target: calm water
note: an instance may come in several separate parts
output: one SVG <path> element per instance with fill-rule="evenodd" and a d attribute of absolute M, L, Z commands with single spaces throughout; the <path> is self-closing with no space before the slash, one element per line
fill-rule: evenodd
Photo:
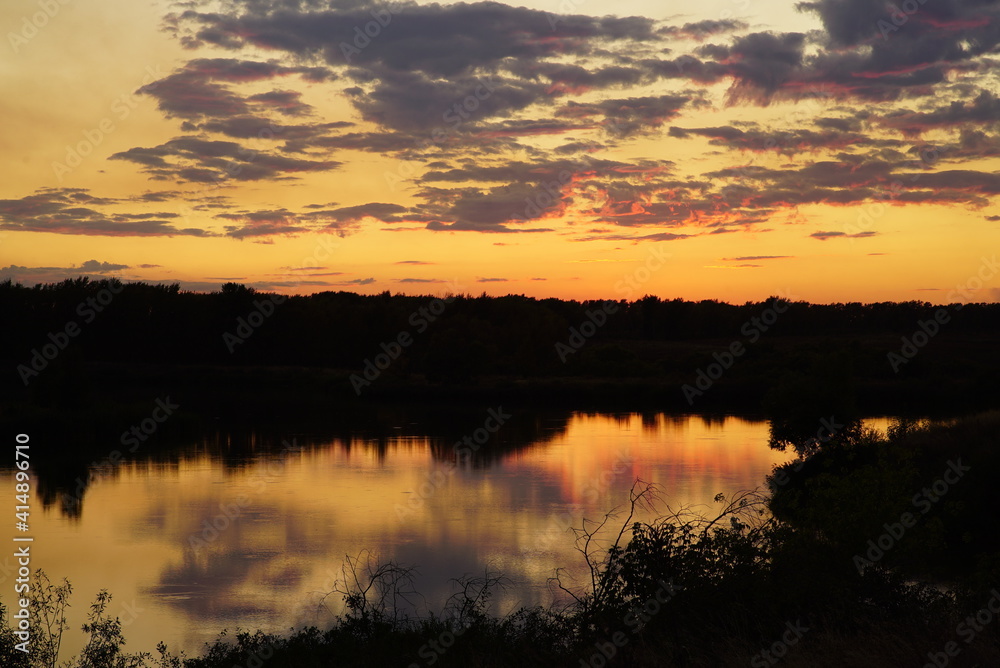
<path fill-rule="evenodd" d="M 77 629 L 96 593 L 104 587 L 115 596 L 109 612 L 123 619 L 129 651 L 152 650 L 160 639 L 173 648 L 196 652 L 226 626 L 281 631 L 307 623 L 323 625 L 338 611 L 339 596 L 320 597 L 332 589 L 346 555 L 372 554 L 417 567 L 417 611 L 437 610 L 453 589 L 449 578 L 492 570 L 506 574 L 512 585 L 496 602 L 499 613 L 520 605 L 549 604 L 555 595 L 545 582 L 558 566 L 578 573 L 582 562 L 558 517 L 568 512 L 578 527 L 581 517 L 596 518 L 627 500 L 631 482 L 637 478 L 661 485 L 672 507 L 697 504 L 716 509 L 713 496 L 761 486 L 772 467 L 790 456 L 767 448 L 768 423 L 754 419 L 644 414 L 515 415 L 495 439 L 500 449 L 471 458 L 456 458 L 451 445 L 459 438 L 412 420 L 374 436 L 360 432 L 329 436 L 303 434 L 266 444 L 256 433 L 213 434 L 179 449 L 173 457 L 127 461 L 103 472 L 87 488 L 77 517 L 55 503 L 42 511 L 36 498 L 32 522 L 35 555 L 32 567 L 42 567 L 54 580 L 68 577 L 74 586 L 70 622 Z M 13 475 L 5 470 L 0 485 L 4 499 L 13 497 Z M 83 637 L 76 629 L 63 643 L 68 652 L 78 652 Z M 488 414 L 484 412 L 461 433 L 472 435 Z M 1 594 L 8 601 L 9 574 Z M 868 423 L 884 429 L 884 419 Z"/>

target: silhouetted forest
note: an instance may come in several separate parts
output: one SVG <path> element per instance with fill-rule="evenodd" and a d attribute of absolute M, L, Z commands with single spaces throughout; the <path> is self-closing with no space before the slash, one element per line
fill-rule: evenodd
<path fill-rule="evenodd" d="M 933 305 L 927 302 L 811 304 L 774 298 L 737 305 L 711 300 L 697 302 L 648 296 L 635 301 L 576 301 L 520 296 L 418 296 L 329 292 L 284 298 L 230 282 L 211 294 L 184 292 L 177 286 L 79 278 L 30 288 L 7 281 L 0 284 L 0 307 L 9 326 L 0 329 L 0 350 L 7 369 L 0 390 L 12 400 L 63 408 L 86 399 L 87 389 L 103 399 L 115 398 L 115 387 L 128 386 L 133 395 L 144 383 L 190 393 L 188 406 L 235 396 L 248 384 L 262 401 L 270 401 L 269 392 L 349 399 L 491 395 L 531 401 L 620 401 L 674 408 L 741 407 L 759 411 L 822 386 L 838 396 L 840 414 L 851 407 L 902 412 L 952 405 L 965 409 L 986 408 L 997 395 L 993 381 L 1000 369 L 994 338 L 1000 324 L 1000 303 Z M 721 377 L 696 381 L 721 361 Z"/>

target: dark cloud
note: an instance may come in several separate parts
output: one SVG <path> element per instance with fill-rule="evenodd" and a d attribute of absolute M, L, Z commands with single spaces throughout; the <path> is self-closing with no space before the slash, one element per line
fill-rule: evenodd
<path fill-rule="evenodd" d="M 857 118 L 843 118 L 821 117 L 814 120 L 815 125 L 822 128 L 837 130 L 841 132 L 851 132 L 861 129 L 861 124 Z"/>
<path fill-rule="evenodd" d="M 332 66 L 349 65 L 378 72 L 410 70 L 422 72 L 437 78 L 453 78 L 480 70 L 487 70 L 506 60 L 541 60 L 552 55 L 584 55 L 590 53 L 596 41 L 651 41 L 656 38 L 653 19 L 634 17 L 561 16 L 553 26 L 547 12 L 489 2 L 417 5 L 411 2 L 393 3 L 393 14 L 382 19 L 389 22 L 375 39 L 358 49 L 356 29 L 374 20 L 372 12 L 385 12 L 388 5 L 359 1 L 330 6 L 289 4 L 279 1 L 235 5 L 228 13 L 205 13 L 189 10 L 178 16 L 189 45 L 212 44 L 229 49 L 253 46 L 273 51 L 279 50 L 305 58 L 322 58 Z"/>
<path fill-rule="evenodd" d="M 269 109 L 273 109 L 283 114 L 293 116 L 298 116 L 306 114 L 312 110 L 311 106 L 300 101 L 301 94 L 297 91 L 287 90 L 274 90 L 269 92 L 252 95 L 247 100 L 257 103 Z"/>
<path fill-rule="evenodd" d="M 669 172 L 674 164 L 668 161 L 638 160 L 628 163 L 586 157 L 578 161 L 559 159 L 536 162 L 508 161 L 497 164 L 472 165 L 447 170 L 426 172 L 421 179 L 421 183 L 496 183 L 500 185 L 443 188 L 426 185 L 416 193 L 425 203 L 415 208 L 434 221 L 428 224 L 428 229 L 457 231 L 461 230 L 499 232 L 539 232 L 549 228 L 524 227 L 528 222 L 559 217 L 566 213 L 569 206 L 577 201 L 580 190 L 594 190 L 593 195 L 600 196 L 598 190 L 608 187 L 598 175 L 619 179 L 630 188 L 633 181 L 646 183 L 651 177 Z M 598 180 L 592 188 L 589 179 Z"/>
<path fill-rule="evenodd" d="M 331 131 L 353 126 L 354 122 L 344 121 L 291 125 L 278 123 L 262 116 L 249 115 L 214 119 L 192 126 L 192 130 L 199 130 L 218 133 L 231 137 L 238 138 L 285 141 L 286 150 L 298 143 L 298 151 L 308 140 L 322 137 Z"/>
<path fill-rule="evenodd" d="M 619 234 L 605 234 L 580 237 L 573 239 L 575 241 L 627 241 L 635 243 L 642 241 L 652 241 L 657 242 L 672 241 L 690 238 L 698 235 L 686 234 L 679 234 L 667 232 L 649 234 L 632 236 Z"/>
<path fill-rule="evenodd" d="M 155 147 L 137 147 L 111 155 L 109 159 L 129 161 L 143 166 L 144 170 L 156 179 L 167 180 L 181 180 L 202 183 L 222 182 L 228 180 L 247 181 L 280 178 L 293 178 L 289 175 L 304 172 L 329 171 L 341 166 L 340 162 L 329 160 L 313 160 L 298 158 L 291 158 L 271 152 L 249 148 L 232 141 L 210 140 L 185 135 Z"/>
<path fill-rule="evenodd" d="M 129 265 L 109 263 L 110 262 L 102 262 L 95 260 L 89 260 L 84 262 L 80 265 L 80 269 L 85 272 L 92 273 L 104 273 L 118 271 L 129 268 Z"/>
<path fill-rule="evenodd" d="M 945 106 L 939 106 L 927 112 L 914 112 L 907 110 L 900 110 L 888 114 L 879 121 L 882 125 L 898 129 L 908 135 L 915 136 L 936 128 L 949 128 L 965 124 L 985 124 L 993 126 L 1000 126 L 1000 99 L 991 91 L 981 90 L 976 98 L 970 101 L 956 100 Z"/>
<path fill-rule="evenodd" d="M 609 99 L 594 103 L 579 103 L 571 100 L 557 113 L 561 116 L 578 119 L 601 118 L 600 125 L 613 135 L 627 136 L 637 132 L 658 129 L 663 123 L 679 116 L 680 110 L 693 99 L 689 96 L 664 95 L 656 97 L 642 97 L 622 99 Z"/>
<path fill-rule="evenodd" d="M 687 23 L 680 27 L 668 26 L 659 29 L 659 33 L 674 39 L 688 39 L 700 41 L 718 34 L 746 30 L 750 26 L 742 21 L 731 19 L 721 19 L 719 20 L 706 20 Z"/>
<path fill-rule="evenodd" d="M 806 66 L 786 83 L 786 92 L 792 95 L 804 86 L 821 85 L 840 96 L 854 96 L 876 101 L 892 101 L 907 95 L 928 95 L 953 72 L 968 71 L 976 67 L 975 60 L 994 51 L 1000 42 L 1000 5 L 980 0 L 944 0 L 920 3 L 913 14 L 902 14 L 896 5 L 878 0 L 817 0 L 813 2 L 800 2 L 796 7 L 819 15 L 824 27 L 822 49 L 808 59 Z"/>
<path fill-rule="evenodd" d="M 249 237 L 294 236 L 307 232 L 334 232 L 342 236 L 358 229 L 364 220 L 371 219 L 387 224 L 406 222 L 425 222 L 415 215 L 410 215 L 408 208 L 396 204 L 380 203 L 368 203 L 363 205 L 326 209 L 313 209 L 305 212 L 295 213 L 285 209 L 249 211 L 217 214 L 217 218 L 237 223 L 225 226 L 225 235 L 242 240 Z"/>
<path fill-rule="evenodd" d="M 1000 176 L 959 163 L 1000 155 L 1000 103 L 987 82 L 988 56 L 1000 46 L 996 4 L 973 0 L 929 1 L 884 39 L 878 24 L 891 10 L 882 0 L 818 0 L 797 5 L 821 19 L 824 30 L 807 33 L 762 31 L 731 19 L 681 24 L 638 17 L 564 15 L 490 2 L 394 5 L 393 13 L 368 0 L 331 3 L 318 0 L 222 0 L 216 3 L 190 2 L 166 23 L 187 47 L 232 51 L 233 58 L 196 58 L 143 89 L 168 116 L 181 120 L 184 134 L 156 146 L 129 148 L 110 157 L 137 165 L 153 179 L 205 184 L 245 181 L 280 181 L 341 168 L 347 152 L 364 151 L 398 159 L 407 203 L 371 202 L 347 207 L 337 203 L 239 208 L 229 201 L 201 199 L 193 208 L 221 221 L 226 236 L 265 243 L 277 236 L 322 232 L 346 234 L 373 222 L 387 229 L 505 233 L 550 231 L 553 219 L 571 219 L 576 239 L 669 240 L 750 229 L 762 230 L 804 205 L 852 206 L 867 202 L 985 206 L 999 192 Z M 65 190 L 58 199 L 47 193 L 0 202 L 0 225 L 9 230 L 25 224 L 65 233 L 210 234 L 201 230 L 176 230 L 177 213 L 125 212 L 124 202 L 96 200 L 86 192 Z M 741 165 L 746 155 L 711 163 L 725 166 L 699 175 L 700 163 L 628 157 L 619 161 L 596 158 L 637 137 L 660 134 L 670 127 L 661 157 L 680 139 L 698 138 L 725 152 L 769 152 L 764 165 Z M 814 100 L 802 122 L 698 121 L 716 95 L 698 85 L 728 85 L 727 105 Z M 355 113 L 351 120 L 321 120 L 304 100 L 327 99 L 342 94 Z M 932 129 L 944 161 L 933 166 L 918 160 L 925 147 L 912 138 Z M 388 21 L 363 48 L 355 43 L 374 11 Z M 132 202 L 165 202 L 185 194 L 163 190 L 133 197 Z M 816 232 L 814 239 L 835 238 L 834 232 Z M 726 259 L 750 262 L 782 256 Z"/>
<path fill-rule="evenodd" d="M 793 256 L 786 256 L 782 255 L 778 256 L 774 255 L 769 256 L 745 256 L 730 258 L 722 258 L 723 261 L 738 261 L 742 262 L 749 261 L 757 261 L 775 259 L 786 259 Z"/>
<path fill-rule="evenodd" d="M 865 231 L 851 234 L 841 231 L 818 231 L 808 236 L 824 241 L 833 238 L 868 238 L 876 235 L 877 233 L 873 231 Z"/>
<path fill-rule="evenodd" d="M 460 3 L 451 5 L 404 3 L 396 5 L 392 15 L 379 3 L 353 2 L 337 6 L 303 5 L 273 1 L 234 6 L 223 12 L 184 11 L 173 20 L 188 47 L 210 44 L 232 50 L 249 47 L 281 52 L 299 60 L 321 60 L 355 85 L 343 88 L 362 117 L 395 131 L 426 132 L 495 121 L 535 104 L 547 105 L 562 95 L 651 83 L 685 67 L 663 67 L 652 58 L 587 67 L 567 59 L 585 59 L 629 43 L 635 53 L 663 51 L 657 44 L 667 37 L 647 17 L 558 16 L 542 11 L 490 2 Z M 194 84 L 196 92 L 188 97 L 169 79 L 150 91 L 172 101 L 163 103 L 176 115 L 214 114 L 217 108 L 226 107 L 232 115 L 246 113 L 219 82 L 235 66 L 210 65 L 246 61 L 198 60 L 174 76 Z M 702 36 L 740 27 L 737 21 L 690 23 L 683 29 Z M 373 12 L 382 13 L 384 25 L 370 41 L 358 28 L 373 21 Z M 256 64 L 257 70 L 243 66 L 260 79 L 285 73 Z"/>
<path fill-rule="evenodd" d="M 758 32 L 737 38 L 724 56 L 730 75 L 735 79 L 726 97 L 730 103 L 743 102 L 767 103 L 777 90 L 791 81 L 803 64 L 806 36 L 801 33 L 786 33 Z"/>
<path fill-rule="evenodd" d="M 746 130 L 730 126 L 707 128 L 682 128 L 674 126 L 669 129 L 669 135 L 678 138 L 688 138 L 693 135 L 708 138 L 711 145 L 722 146 L 733 149 L 756 152 L 773 151 L 790 155 L 805 152 L 814 152 L 851 147 L 873 146 L 895 148 L 907 146 L 903 141 L 888 139 L 875 139 L 868 135 L 857 132 L 834 130 L 817 131 L 809 129 L 794 129 L 778 131 L 753 129 Z"/>
<path fill-rule="evenodd" d="M 117 200 L 93 197 L 86 190 L 67 188 L 45 188 L 23 198 L 0 200 L 0 230 L 41 232 L 98 236 L 214 236 L 210 231 L 194 228 L 177 228 L 169 219 L 176 218 L 177 214 L 134 214 L 113 212 L 110 207 L 121 203 Z"/>
<path fill-rule="evenodd" d="M 592 68 L 587 68 L 580 65 L 557 62 L 536 62 L 521 60 L 510 65 L 510 73 L 529 80 L 548 80 L 547 94 L 579 94 L 595 90 L 617 87 L 633 86 L 652 83 L 658 78 L 654 72 L 639 66 L 627 66 L 617 65 Z"/>
<path fill-rule="evenodd" d="M 313 67 L 288 67 L 273 61 L 265 62 L 220 58 L 191 60 L 186 65 L 167 76 L 140 88 L 137 92 L 153 96 L 157 101 L 158 107 L 169 116 L 185 119 L 196 119 L 204 117 L 225 117 L 250 113 L 252 106 L 257 105 L 271 108 L 280 107 L 280 91 L 255 95 L 246 99 L 234 91 L 231 84 L 254 82 L 295 74 L 311 81 L 323 81 L 335 78 L 333 74 L 325 68 Z M 292 93 L 293 97 L 284 99 L 284 103 L 299 114 L 309 108 L 298 101 L 298 93 Z"/>
<path fill-rule="evenodd" d="M 244 239 L 248 237 L 288 235 L 292 236 L 310 231 L 309 227 L 298 224 L 297 218 L 286 209 L 277 210 L 219 214 L 215 217 L 227 220 L 231 220 L 239 224 L 225 226 L 226 235 L 238 239 Z"/>
<path fill-rule="evenodd" d="M 30 267 L 14 265 L 0 268 L 0 276 L 11 277 L 49 276 L 55 274 L 61 274 L 65 277 L 83 276 L 97 274 L 105 274 L 130 268 L 129 265 L 97 261 L 92 259 L 83 262 L 77 267 Z"/>

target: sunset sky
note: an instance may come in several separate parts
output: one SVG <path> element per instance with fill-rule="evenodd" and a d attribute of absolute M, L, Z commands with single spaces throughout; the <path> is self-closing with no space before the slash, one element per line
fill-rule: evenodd
<path fill-rule="evenodd" d="M 943 300 L 954 287 L 965 283 L 1000 246 L 1000 98 L 1000 3 L 980 0 L 909 0 L 898 9 L 880 0 L 730 0 L 666 3 L 644 0 L 531 0 L 523 5 L 335 0 L 155 1 L 101 0 L 9 0 L 0 5 L 3 179 L 0 183 L 0 275 L 31 285 L 81 275 L 171 283 L 206 292 L 229 280 L 294 295 L 333 290 L 427 294 L 449 291 L 570 298 L 675 297 L 741 302 L 776 295 L 812 301 Z M 1000 283 L 983 285 L 975 300 L 998 301 Z"/>

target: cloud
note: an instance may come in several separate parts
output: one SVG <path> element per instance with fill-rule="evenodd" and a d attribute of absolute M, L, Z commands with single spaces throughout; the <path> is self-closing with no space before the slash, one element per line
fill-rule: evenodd
<path fill-rule="evenodd" d="M 885 115 L 879 121 L 883 126 L 900 129 L 905 135 L 917 136 L 935 128 L 950 128 L 964 124 L 982 124 L 994 126 L 1000 125 L 1000 99 L 992 91 L 982 89 L 976 98 L 970 101 L 956 100 L 926 112 L 915 112 L 908 110 L 899 110 Z"/>
<path fill-rule="evenodd" d="M 570 205 L 582 201 L 581 190 L 589 191 L 589 196 L 602 198 L 601 191 L 610 192 L 606 182 L 591 183 L 589 179 L 614 178 L 625 188 L 632 188 L 641 183 L 649 185 L 649 178 L 670 172 L 674 164 L 668 161 L 638 160 L 628 163 L 587 157 L 576 161 L 560 158 L 534 162 L 514 161 L 475 164 L 453 169 L 428 171 L 420 178 L 421 184 L 470 182 L 484 184 L 478 187 L 467 186 L 444 188 L 427 185 L 416 193 L 425 203 L 414 208 L 433 220 L 427 228 L 437 230 L 467 230 L 487 232 L 532 232 L 549 231 L 548 227 L 525 227 L 531 223 L 565 216 Z M 598 202 L 593 203 L 597 211 L 609 208 Z"/>
<path fill-rule="evenodd" d="M 785 92 L 794 95 L 796 90 L 809 86 L 821 86 L 839 97 L 848 96 L 875 101 L 893 101 L 907 95 L 931 96 L 935 86 L 946 82 L 950 73 L 975 69 L 974 61 L 994 51 L 1000 40 L 1000 6 L 975 0 L 950 0 L 922 3 L 915 14 L 892 16 L 900 11 L 880 0 L 818 0 L 798 3 L 797 8 L 817 14 L 823 23 L 824 32 L 819 35 L 822 48 L 803 63 L 803 67 L 785 82 Z"/>
<path fill-rule="evenodd" d="M 660 29 L 659 33 L 674 39 L 686 39 L 698 41 L 702 41 L 710 37 L 720 34 L 748 29 L 749 25 L 742 21 L 731 19 L 721 19 L 719 20 L 706 20 L 687 23 L 679 27 L 673 26 L 666 26 Z"/>
<path fill-rule="evenodd" d="M 136 147 L 111 155 L 109 159 L 128 161 L 142 166 L 143 170 L 158 180 L 177 180 L 204 183 L 220 183 L 228 180 L 249 181 L 280 178 L 287 179 L 293 174 L 334 170 L 342 164 L 332 160 L 312 160 L 301 158 L 290 158 L 274 152 L 250 149 L 232 141 L 202 139 L 194 136 L 182 136 L 155 147 Z"/>
<path fill-rule="evenodd" d="M 793 256 L 777 255 L 771 255 L 769 256 L 745 256 L 730 258 L 722 258 L 723 261 L 737 262 L 740 261 L 756 261 L 776 259 L 785 259 Z"/>
<path fill-rule="evenodd" d="M 42 188 L 33 194 L 17 199 L 0 199 L 0 230 L 95 236 L 196 236 L 200 237 L 215 236 L 211 232 L 196 228 L 177 228 L 172 221 L 179 216 L 174 213 L 147 213 L 133 214 L 112 211 L 112 206 L 123 204 L 122 200 L 94 197 L 86 189 L 74 188 Z"/>
<path fill-rule="evenodd" d="M 1000 45 L 1000 7 L 974 0 L 928 2 L 884 39 L 878 24 L 890 11 L 882 0 L 817 0 L 796 5 L 821 21 L 822 29 L 804 33 L 763 30 L 732 18 L 690 22 L 633 17 L 566 15 L 490 2 L 393 5 L 393 13 L 372 0 L 185 3 L 164 24 L 195 57 L 140 90 L 181 126 L 179 134 L 157 144 L 127 148 L 110 157 L 142 171 L 152 180 L 182 185 L 125 199 L 102 199 L 80 189 L 48 189 L 20 199 L 0 200 L 0 229 L 119 236 L 220 236 L 260 243 L 313 232 L 347 235 L 369 225 L 392 231 L 543 233 L 570 226 L 565 237 L 577 241 L 673 241 L 700 235 L 760 231 L 802 221 L 805 206 L 846 207 L 876 201 L 891 205 L 987 206 L 1000 191 L 1000 177 L 969 159 L 1000 157 L 1000 104 L 990 77 L 992 55 Z M 212 223 L 208 230 L 180 225 L 181 217 L 158 203 L 191 198 L 192 184 L 255 188 L 331 173 L 378 159 L 393 163 L 404 194 L 358 203 L 343 189 L 327 204 L 299 204 L 290 188 L 276 201 L 200 197 L 192 209 Z M 704 114 L 723 93 L 726 105 L 788 105 L 749 120 L 707 122 Z M 376 11 L 392 19 L 364 49 L 349 47 Z M 929 146 L 940 153 L 940 165 L 918 159 Z M 325 118 L 318 114 L 346 105 L 351 116 Z M 783 256 L 750 256 L 723 261 L 753 263 Z M 820 230 L 811 237 L 828 240 L 839 235 Z M 936 144 L 918 141 L 929 130 Z"/>
<path fill-rule="evenodd" d="M 0 280 L 10 279 L 19 282 L 27 282 L 32 285 L 40 283 L 53 283 L 72 278 L 85 277 L 96 279 L 104 279 L 109 274 L 131 268 L 129 265 L 99 261 L 92 259 L 82 262 L 79 266 L 63 267 L 33 267 L 14 265 L 0 267 Z"/>
<path fill-rule="evenodd" d="M 574 239 L 576 241 L 629 241 L 635 243 L 642 241 L 671 241 L 690 238 L 697 235 L 687 234 L 681 234 L 665 232 L 633 236 L 616 234 L 598 235 L 587 236 Z"/>
<path fill-rule="evenodd" d="M 597 116 L 602 117 L 601 124 L 611 135 L 628 136 L 638 132 L 655 130 L 665 122 L 674 119 L 680 114 L 680 110 L 695 99 L 691 96 L 673 95 L 654 96 L 602 100 L 596 103 L 581 103 L 570 100 L 558 113 L 562 116 L 579 119 Z"/>
<path fill-rule="evenodd" d="M 558 97 L 590 91 L 653 83 L 660 77 L 676 75 L 654 59 L 639 58 L 587 67 L 566 60 L 584 61 L 609 48 L 629 48 L 635 53 L 656 53 L 659 45 L 670 36 L 657 29 L 654 20 L 642 17 L 562 15 L 554 23 L 549 12 L 491 2 L 419 5 L 410 1 L 394 5 L 391 23 L 381 30 L 371 48 L 356 48 L 356 28 L 372 21 L 372 13 L 387 12 L 383 5 L 362 0 L 338 6 L 290 5 L 277 0 L 256 2 L 218 12 L 186 11 L 174 17 L 171 27 L 188 47 L 213 46 L 235 51 L 265 49 L 297 61 L 323 61 L 325 70 L 356 84 L 344 89 L 362 118 L 390 130 L 426 134 L 437 128 L 446 131 L 502 119 L 536 104 L 546 106 Z M 216 115 L 221 107 L 231 114 L 247 113 L 223 83 L 232 69 L 249 70 L 260 79 L 284 74 L 273 62 L 212 67 L 212 63 L 231 61 L 200 59 L 151 89 L 170 113 Z M 689 23 L 680 30 L 701 37 L 741 27 L 739 21 Z M 462 103 L 471 99 L 472 109 Z M 195 93 L 185 93 L 194 84 Z"/>
<path fill-rule="evenodd" d="M 100 273 L 104 273 L 118 271 L 129 268 L 129 265 L 100 262 L 96 260 L 87 260 L 80 265 L 80 270 L 85 272 Z"/>
<path fill-rule="evenodd" d="M 317 67 L 286 67 L 275 61 L 264 62 L 224 58 L 199 58 L 190 61 L 170 75 L 142 87 L 136 92 L 149 95 L 157 100 L 158 108 L 168 116 L 191 120 L 207 117 L 224 117 L 251 113 L 254 107 L 277 109 L 287 115 L 300 115 L 310 108 L 298 101 L 298 93 L 293 91 L 275 91 L 255 95 L 245 98 L 233 90 L 232 84 L 250 83 L 295 74 L 311 81 L 331 80 L 336 77 L 328 69 Z"/>
<path fill-rule="evenodd" d="M 250 237 L 293 236 L 310 231 L 308 226 L 300 225 L 296 216 L 284 209 L 274 210 L 248 211 L 237 213 L 231 213 L 217 214 L 217 218 L 234 221 L 239 224 L 225 226 L 225 235 L 238 239 L 244 239 Z"/>
<path fill-rule="evenodd" d="M 274 90 L 269 92 L 252 95 L 248 98 L 249 101 L 258 103 L 268 108 L 273 109 L 283 114 L 291 116 L 301 116 L 311 111 L 313 107 L 300 101 L 301 93 L 293 90 Z"/>
<path fill-rule="evenodd" d="M 815 153 L 833 149 L 843 149 L 847 147 L 874 147 L 905 148 L 908 144 L 900 140 L 886 139 L 877 139 L 859 132 L 852 132 L 830 129 L 817 131 L 807 128 L 797 128 L 783 131 L 751 129 L 746 130 L 731 126 L 704 128 L 685 128 L 671 126 L 668 133 L 672 137 L 684 139 L 694 135 L 708 138 L 710 145 L 726 147 L 732 149 L 757 152 L 773 151 L 789 155 L 806 152 Z"/>
<path fill-rule="evenodd" d="M 733 77 L 733 83 L 727 94 L 728 103 L 754 102 L 766 105 L 776 92 L 791 81 L 798 70 L 803 66 L 806 35 L 799 33 L 757 32 L 737 38 L 725 52 L 716 52 L 717 60 L 724 60 L 728 65 L 728 74 Z"/>
<path fill-rule="evenodd" d="M 833 238 L 868 238 L 876 235 L 877 233 L 873 231 L 865 231 L 851 234 L 841 231 L 818 231 L 808 236 L 824 241 Z"/>
<path fill-rule="evenodd" d="M 263 210 L 216 214 L 216 218 L 231 221 L 237 224 L 225 225 L 225 234 L 233 238 L 242 239 L 250 237 L 295 236 L 307 232 L 333 232 L 342 236 L 357 230 L 365 220 L 372 220 L 387 224 L 406 222 L 424 222 L 418 216 L 409 214 L 410 209 L 397 204 L 372 202 L 360 205 L 327 209 L 314 209 L 304 212 L 293 212 L 286 209 Z"/>

